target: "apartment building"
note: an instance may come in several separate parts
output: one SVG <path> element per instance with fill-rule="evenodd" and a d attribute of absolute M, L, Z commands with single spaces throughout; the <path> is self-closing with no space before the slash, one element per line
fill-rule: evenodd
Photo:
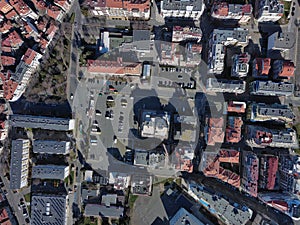
<path fill-rule="evenodd" d="M 293 94 L 294 90 L 294 84 L 289 83 L 285 82 L 281 82 L 265 81 L 257 80 L 250 83 L 250 93 L 253 95 L 275 96 L 289 96 Z"/>
<path fill-rule="evenodd" d="M 43 140 L 34 140 L 33 143 L 33 151 L 34 153 L 47 154 L 60 154 L 65 155 L 69 153 L 70 151 L 70 147 L 71 143 L 67 141 L 61 141 Z"/>
<path fill-rule="evenodd" d="M 257 197 L 258 188 L 259 170 L 259 160 L 255 153 L 249 151 L 245 151 L 243 152 L 242 163 L 242 187 L 244 191 L 248 193 L 252 196 Z"/>
<path fill-rule="evenodd" d="M 250 54 L 246 53 L 241 53 L 243 54 L 237 54 L 233 55 L 232 59 L 233 63 L 231 72 L 231 76 L 233 77 L 242 78 L 240 77 L 245 77 L 248 75 L 249 69 L 249 62 L 251 57 Z"/>
<path fill-rule="evenodd" d="M 299 194 L 300 192 L 300 166 L 299 168 L 300 163 L 300 159 L 298 155 L 283 154 L 279 156 L 279 186 L 280 190 L 285 191 L 291 193 Z"/>
<path fill-rule="evenodd" d="M 291 59 L 290 52 L 291 49 L 295 46 L 296 42 L 296 38 L 295 33 L 291 32 L 276 32 L 271 35 L 268 38 L 267 56 L 273 59 L 283 58 L 286 59 Z"/>
<path fill-rule="evenodd" d="M 255 11 L 256 17 L 258 22 L 275 22 L 277 21 L 283 16 L 284 12 L 284 5 L 282 1 L 280 0 L 256 0 L 255 5 Z"/>
<path fill-rule="evenodd" d="M 249 106 L 247 114 L 247 119 L 251 121 L 252 122 L 259 122 L 270 121 L 286 123 L 292 123 L 295 118 L 295 116 L 292 109 L 287 105 L 283 105 L 276 103 L 269 105 L 268 105 L 264 103 L 253 103 Z"/>
<path fill-rule="evenodd" d="M 87 71 L 92 74 L 109 75 L 113 75 L 122 76 L 126 75 L 139 76 L 142 74 L 142 63 L 136 62 L 124 62 L 122 58 L 117 58 L 117 60 L 116 61 L 108 60 L 88 60 L 87 63 Z"/>
<path fill-rule="evenodd" d="M 293 62 L 288 60 L 275 60 L 273 63 L 272 70 L 273 68 L 273 77 L 274 79 L 283 80 L 289 80 L 294 77 L 296 68 Z"/>
<path fill-rule="evenodd" d="M 249 146 L 253 147 L 262 148 L 270 147 L 287 148 L 297 148 L 298 146 L 297 134 L 296 134 L 295 130 L 289 128 L 287 129 L 280 129 L 282 130 L 274 129 L 269 129 L 265 127 L 258 126 L 252 125 L 248 125 L 246 128 L 246 142 Z"/>
<path fill-rule="evenodd" d="M 13 97 L 10 101 L 14 102 L 18 100 L 22 95 L 25 91 L 33 73 L 35 72 L 40 63 L 39 61 L 42 57 L 42 55 L 32 49 L 27 49 L 20 62 L 16 68 L 16 72 L 12 75 L 12 79 L 19 83 L 14 93 Z"/>
<path fill-rule="evenodd" d="M 74 119 L 62 118 L 51 117 L 39 116 L 25 115 L 17 114 L 13 114 L 9 116 L 9 119 L 11 126 L 15 127 L 32 128 L 38 128 L 43 129 L 54 130 L 69 131 L 74 129 L 75 122 Z"/>
<path fill-rule="evenodd" d="M 241 28 L 235 28 L 233 29 L 214 29 L 211 35 L 209 42 L 209 46 L 208 67 L 208 72 L 211 73 L 219 75 L 223 72 L 224 66 L 225 50 L 225 46 L 235 45 L 242 46 L 247 45 L 248 41 L 248 36 L 249 32 L 247 29 Z"/>
<path fill-rule="evenodd" d="M 250 4 L 244 4 L 246 5 L 238 4 L 229 4 L 226 2 L 214 2 L 213 7 L 212 5 L 211 13 L 212 17 L 216 18 L 217 19 L 230 19 L 239 20 L 240 23 L 246 23 L 251 19 L 252 11 L 252 5 Z"/>
<path fill-rule="evenodd" d="M 230 93 L 234 93 L 241 94 L 245 92 L 246 86 L 246 82 L 241 80 L 230 80 L 220 79 L 218 80 L 214 78 L 209 78 L 208 80 L 207 78 L 206 90 L 209 92 L 213 92 Z"/>
<path fill-rule="evenodd" d="M 30 143 L 29 139 L 18 139 L 16 140 L 12 140 L 11 151 L 10 173 L 10 189 L 20 189 L 27 186 L 28 184 L 29 153 Z"/>
<path fill-rule="evenodd" d="M 271 68 L 271 59 L 269 58 L 255 58 L 253 61 L 252 76 L 255 78 L 263 79 L 267 79 Z"/>
<path fill-rule="evenodd" d="M 49 165 L 36 165 L 32 167 L 32 178 L 44 179 L 48 179 L 63 180 L 68 177 L 70 173 L 69 168 L 69 166 L 64 166 L 48 164 Z"/>
<path fill-rule="evenodd" d="M 88 0 L 83 4 L 86 4 L 90 9 L 90 13 L 94 16 L 105 16 L 111 19 L 117 20 L 138 19 L 149 20 L 150 18 L 150 8 L 151 10 L 150 0 L 112 0 L 96 1 Z"/>
<path fill-rule="evenodd" d="M 33 193 L 31 199 L 31 224 L 34 225 L 49 224 L 53 224 L 66 225 L 68 216 L 67 217 L 68 205 L 67 203 L 68 199 L 68 195 L 64 195 Z"/>
<path fill-rule="evenodd" d="M 204 2 L 201 0 L 192 0 L 188 1 L 182 0 L 176 1 L 166 0 L 162 0 L 160 5 L 161 9 L 161 14 L 164 18 L 168 17 L 183 18 L 189 18 L 195 20 L 199 20 L 204 10 L 205 6 Z"/>

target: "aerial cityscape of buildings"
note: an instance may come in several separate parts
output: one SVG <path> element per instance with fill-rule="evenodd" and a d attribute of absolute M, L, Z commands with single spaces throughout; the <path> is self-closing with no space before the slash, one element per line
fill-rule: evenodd
<path fill-rule="evenodd" d="M 209 224 L 296 224 L 300 219 L 300 149 L 299 145 L 300 119 L 300 88 L 298 66 L 300 51 L 299 43 L 300 1 L 258 0 L 254 1 L 148 0 L 85 0 L 81 1 L 67 0 L 0 0 L 0 225 L 31 224 L 37 225 L 150 224 L 192 225 Z"/>

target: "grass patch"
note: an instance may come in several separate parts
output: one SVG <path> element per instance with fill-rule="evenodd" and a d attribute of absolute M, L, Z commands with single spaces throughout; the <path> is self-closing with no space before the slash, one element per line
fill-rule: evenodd
<path fill-rule="evenodd" d="M 290 1 L 284 1 L 284 11 L 288 11 L 289 13 L 291 5 L 292 2 Z"/>
<path fill-rule="evenodd" d="M 73 24 L 75 20 L 75 13 L 72 13 L 70 17 L 70 23 L 72 23 Z"/>
<path fill-rule="evenodd" d="M 97 225 L 97 218 L 95 218 L 85 217 L 84 220 L 79 223 L 79 225 Z"/>
<path fill-rule="evenodd" d="M 129 194 L 129 201 L 128 199 L 130 209 L 132 209 L 136 200 L 137 200 L 138 196 L 138 195 Z"/>
<path fill-rule="evenodd" d="M 75 171 L 71 171 L 70 176 L 69 174 L 70 184 L 73 184 L 75 175 Z"/>
<path fill-rule="evenodd" d="M 31 194 L 29 193 L 25 195 L 24 196 L 26 202 L 30 202 Z"/>
<path fill-rule="evenodd" d="M 86 17 L 90 16 L 89 15 L 89 10 L 85 8 L 83 8 L 81 9 L 82 15 L 84 15 Z"/>

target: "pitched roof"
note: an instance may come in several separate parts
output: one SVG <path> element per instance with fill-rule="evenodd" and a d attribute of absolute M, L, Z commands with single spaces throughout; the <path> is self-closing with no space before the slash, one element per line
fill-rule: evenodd
<path fill-rule="evenodd" d="M 37 9 L 40 10 L 46 10 L 46 2 L 43 0 L 32 0 L 32 1 Z"/>
<path fill-rule="evenodd" d="M 21 46 L 23 43 L 24 42 L 20 36 L 16 31 L 13 31 L 9 33 L 8 37 L 3 40 L 2 42 L 2 46 L 9 47 L 17 48 Z"/>
<path fill-rule="evenodd" d="M 4 0 L 0 0 L 0 11 L 5 14 L 9 12 L 9 11 L 13 9 L 13 8 L 8 2 Z"/>
<path fill-rule="evenodd" d="M 0 28 L 0 32 L 3 34 L 8 32 L 12 27 L 12 25 L 10 21 L 8 19 L 8 21 L 1 23 Z"/>
<path fill-rule="evenodd" d="M 220 118 L 210 118 L 208 124 L 207 140 L 207 144 L 210 145 L 215 145 L 215 143 L 223 143 L 224 138 L 225 134 L 223 130 L 224 119 L 222 117 Z"/>
<path fill-rule="evenodd" d="M 17 13 L 14 9 L 10 11 L 4 16 L 8 19 L 11 20 L 19 15 Z"/>
<path fill-rule="evenodd" d="M 31 10 L 27 4 L 22 0 L 10 0 L 11 5 L 12 5 L 20 16 L 24 16 L 28 14 Z"/>
<path fill-rule="evenodd" d="M 49 6 L 47 9 L 47 12 L 48 16 L 56 20 L 61 13 L 61 9 L 57 6 L 51 5 L 53 6 Z"/>
<path fill-rule="evenodd" d="M 28 48 L 24 55 L 23 55 L 22 59 L 27 65 L 31 65 L 32 61 L 34 60 L 37 55 L 37 52 L 29 48 Z"/>
<path fill-rule="evenodd" d="M 1 54 L 1 64 L 4 66 L 10 66 L 15 64 L 15 60 L 16 61 L 14 57 L 6 56 L 2 56 Z"/>
<path fill-rule="evenodd" d="M 9 71 L 6 75 L 6 76 L 2 73 L 0 73 L 0 80 L 1 78 L 3 85 L 4 97 L 7 101 L 8 100 L 12 99 L 14 92 L 16 89 L 18 85 L 18 83 L 10 79 L 10 73 Z"/>

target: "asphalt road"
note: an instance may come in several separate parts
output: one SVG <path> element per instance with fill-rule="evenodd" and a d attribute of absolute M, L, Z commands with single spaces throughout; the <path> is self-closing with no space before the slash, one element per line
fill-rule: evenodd
<path fill-rule="evenodd" d="M 10 187 L 9 182 L 7 178 L 1 175 L 1 178 L 3 182 L 4 186 L 2 189 L 3 191 L 4 189 L 8 192 L 7 193 L 6 197 L 13 211 L 13 212 L 16 217 L 19 224 L 20 225 L 27 225 L 27 224 L 23 215 L 23 211 L 18 209 L 18 204 L 20 203 L 20 199 L 22 198 L 25 200 L 23 193 L 29 193 L 30 189 L 29 188 L 25 188 L 20 194 L 19 192 L 13 193 L 13 191 L 8 187 Z M 29 215 L 28 208 L 27 210 L 27 211 Z"/>

